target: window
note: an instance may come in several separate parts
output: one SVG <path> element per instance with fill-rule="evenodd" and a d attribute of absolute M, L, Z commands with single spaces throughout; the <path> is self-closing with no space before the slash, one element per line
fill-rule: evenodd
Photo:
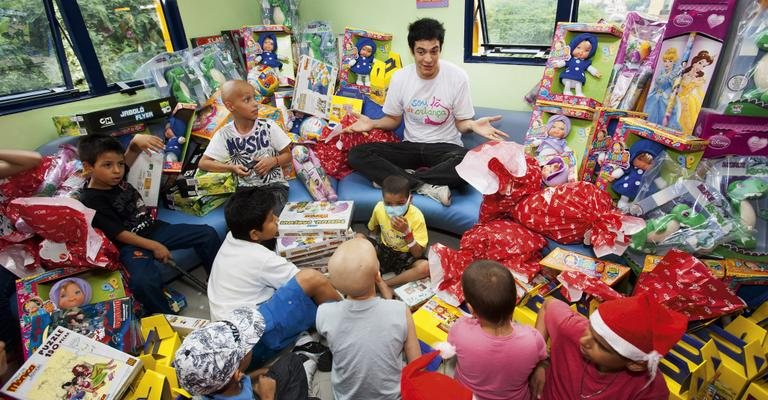
<path fill-rule="evenodd" d="M 131 90 L 142 84 L 133 77 L 136 70 L 145 62 L 160 52 L 186 47 L 186 43 L 175 0 L 0 0 L 0 115 L 18 111 L 126 90 Z"/>
<path fill-rule="evenodd" d="M 544 65 L 555 27 L 558 22 L 596 22 L 601 19 L 612 21 L 621 22 L 628 11 L 638 11 L 648 15 L 656 15 L 663 19 L 668 16 L 672 0 L 465 0 L 465 62 L 488 62 Z"/>

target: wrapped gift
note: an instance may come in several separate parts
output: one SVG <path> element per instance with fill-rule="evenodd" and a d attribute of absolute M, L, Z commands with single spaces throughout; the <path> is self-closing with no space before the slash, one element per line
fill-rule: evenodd
<path fill-rule="evenodd" d="M 606 301 L 616 299 L 623 296 L 611 288 L 605 281 L 578 271 L 572 270 L 567 270 L 559 275 L 557 279 L 562 283 L 561 291 L 565 298 L 571 301 L 579 301 L 584 293 L 585 293 L 602 301 Z"/>

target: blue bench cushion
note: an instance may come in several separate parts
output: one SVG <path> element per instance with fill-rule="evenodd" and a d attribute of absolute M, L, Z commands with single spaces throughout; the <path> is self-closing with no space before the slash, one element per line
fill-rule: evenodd
<path fill-rule="evenodd" d="M 413 194 L 413 204 L 421 210 L 425 217 L 429 229 L 435 229 L 460 234 L 470 228 L 477 222 L 480 204 L 482 200 L 482 196 L 477 190 L 467 185 L 464 189 L 452 191 L 452 203 L 451 207 L 445 207 L 436 201 L 419 194 Z M 339 181 L 338 188 L 339 199 L 354 200 L 353 221 L 367 223 L 376 204 L 382 199 L 381 190 L 374 188 L 369 180 L 359 173 L 355 172 Z"/>

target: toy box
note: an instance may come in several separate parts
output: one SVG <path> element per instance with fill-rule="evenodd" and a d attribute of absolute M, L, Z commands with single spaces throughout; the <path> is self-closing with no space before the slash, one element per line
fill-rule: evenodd
<path fill-rule="evenodd" d="M 614 177 L 617 169 L 629 170 L 633 162 L 630 158 L 633 144 L 643 138 L 662 144 L 665 152 L 670 159 L 675 161 L 689 174 L 693 172 L 698 164 L 708 143 L 706 140 L 689 135 L 683 135 L 678 132 L 669 129 L 638 118 L 632 118 L 622 117 L 610 142 L 610 151 L 606 155 L 600 168 L 600 172 L 595 183 L 599 187 L 615 195 L 614 185 L 620 184 L 621 180 Z"/>
<path fill-rule="evenodd" d="M 543 181 L 550 186 L 576 181 L 582 164 L 582 160 L 586 151 L 588 138 L 593 135 L 593 121 L 595 109 L 598 103 L 591 99 L 585 98 L 573 98 L 579 100 L 578 104 L 568 104 L 542 100 L 538 100 L 533 110 L 525 140 L 526 150 L 537 158 L 538 163 L 543 167 Z M 561 140 L 549 133 L 558 130 L 556 122 L 565 132 L 565 146 L 561 145 Z M 556 168 L 548 168 L 547 165 L 556 165 Z"/>
<path fill-rule="evenodd" d="M 413 318 L 418 339 L 433 347 L 435 343 L 447 341 L 448 332 L 453 323 L 463 316 L 470 316 L 458 308 L 450 305 L 441 300 L 438 296 L 434 296 L 415 312 L 413 314 Z"/>
<path fill-rule="evenodd" d="M 331 236 L 338 236 L 346 234 L 349 229 L 354 202 L 350 201 L 322 202 L 288 202 L 279 216 L 278 229 L 281 236 L 293 234 L 301 236 L 327 234 Z"/>
<path fill-rule="evenodd" d="M 182 197 L 189 197 L 209 195 L 228 194 L 234 193 L 236 188 L 236 183 L 235 179 L 231 173 L 224 173 L 208 172 L 199 169 L 192 171 L 188 171 L 184 174 L 178 177 L 175 183 L 177 185 L 179 192 Z"/>
<path fill-rule="evenodd" d="M 712 158 L 731 155 L 750 156 L 768 156 L 768 118 L 726 115 L 720 114 L 711 109 L 702 109 L 693 134 L 709 141 L 703 157 Z"/>
<path fill-rule="evenodd" d="M 518 323 L 531 326 L 535 326 L 539 310 L 540 310 L 545 300 L 542 295 L 529 293 L 529 295 L 524 296 L 513 312 L 513 320 Z"/>
<path fill-rule="evenodd" d="M 744 260 L 736 259 L 726 259 L 726 276 L 725 281 L 728 282 L 730 288 L 735 291 L 739 289 L 741 285 L 768 285 L 768 263 Z"/>
<path fill-rule="evenodd" d="M 334 92 L 335 80 L 337 69 L 332 66 L 310 58 L 307 56 L 301 56 L 298 68 L 296 85 L 294 89 L 294 94 L 291 105 L 293 110 L 316 116 L 322 118 L 327 119 L 329 115 L 331 102 L 331 98 Z"/>
<path fill-rule="evenodd" d="M 166 142 L 166 153 L 163 165 L 163 172 L 168 173 L 178 173 L 182 171 L 183 163 L 189 143 L 197 106 L 193 104 L 177 103 L 169 120 L 168 125 L 164 133 Z M 169 157 L 169 153 L 174 155 Z"/>
<path fill-rule="evenodd" d="M 165 314 L 164 316 L 170 325 L 182 338 L 194 330 L 202 328 L 211 322 L 210 320 L 170 314 Z"/>
<path fill-rule="evenodd" d="M 574 95 L 582 98 L 575 92 L 565 93 L 562 78 L 562 74 L 571 75 L 573 69 L 583 76 L 583 97 L 587 97 L 599 102 L 604 100 L 609 82 L 610 74 L 614 66 L 623 33 L 618 27 L 608 24 L 558 23 L 553 38 L 550 55 L 546 64 L 537 99 L 567 103 L 572 103 Z M 597 47 L 590 44 L 592 57 L 585 61 L 591 61 L 591 67 L 599 73 L 599 78 L 585 71 L 585 67 L 570 64 L 578 60 L 572 57 L 571 51 L 576 50 L 571 45 L 576 46 L 580 43 L 570 43 L 582 34 L 591 34 L 596 40 Z M 572 80 L 578 80 L 579 77 L 574 76 Z"/>
<path fill-rule="evenodd" d="M 299 259 L 304 256 L 320 253 L 325 253 L 329 255 L 342 243 L 354 237 L 354 232 L 350 230 L 343 235 L 329 236 L 320 235 L 312 236 L 302 236 L 282 235 L 278 238 L 275 250 L 277 254 L 290 260 Z"/>
<path fill-rule="evenodd" d="M 615 285 L 629 273 L 630 269 L 623 265 L 604 261 L 582 255 L 578 253 L 567 250 L 557 247 L 539 262 L 543 266 L 561 271 L 574 270 L 599 279 L 611 286 Z"/>
<path fill-rule="evenodd" d="M 361 114 L 363 105 L 363 100 L 361 99 L 347 97 L 336 95 L 332 96 L 330 115 L 330 121 L 339 123 L 343 117 L 347 115 L 347 110 L 353 111 Z"/>
<path fill-rule="evenodd" d="M 581 167 L 579 176 L 581 180 L 595 183 L 600 171 L 600 158 L 601 154 L 606 154 L 610 151 L 609 144 L 616 130 L 620 118 L 623 117 L 645 118 L 645 113 L 602 107 L 597 107 L 594 114 L 593 123 L 594 129 L 591 129 L 586 140 L 586 150 L 581 161 Z"/>
<path fill-rule="evenodd" d="M 162 153 L 152 152 L 148 154 L 142 151 L 136 158 L 125 176 L 125 181 L 135 188 L 141 196 L 144 203 L 147 207 L 156 208 L 158 204 L 161 182 L 161 177 L 163 170 L 164 162 Z"/>
<path fill-rule="evenodd" d="M 288 27 L 281 25 L 260 25 L 240 28 L 244 42 L 246 73 L 254 69 L 257 65 L 262 64 L 273 68 L 279 77 L 281 86 L 292 86 L 295 79 L 295 66 L 292 47 L 291 31 Z M 272 50 L 263 46 L 268 40 L 272 40 Z"/>
<path fill-rule="evenodd" d="M 680 341 L 669 351 L 660 364 L 661 371 L 664 373 L 665 379 L 672 394 L 681 399 L 695 399 L 702 398 L 703 393 L 711 382 L 716 378 L 715 369 L 720 361 L 715 343 L 711 340 L 704 341 L 690 334 L 684 334 Z"/>
<path fill-rule="evenodd" d="M 336 66 L 339 60 L 338 53 L 338 48 L 336 38 L 331 27 L 326 21 L 311 21 L 302 26 L 299 38 L 299 55 L 306 55 L 330 65 Z"/>
<path fill-rule="evenodd" d="M 719 102 L 716 108 L 720 111 L 725 110 L 725 114 L 768 117 L 768 3 L 755 1 L 746 3 L 742 15 L 736 16 L 739 23 L 736 33 L 729 38 L 731 42 L 729 62 L 720 78 Z"/>
<path fill-rule="evenodd" d="M 415 281 L 409 282 L 394 289 L 394 294 L 413 310 L 417 308 L 435 295 L 429 277 Z"/>
<path fill-rule="evenodd" d="M 147 131 L 146 124 L 162 120 L 172 114 L 172 100 L 168 97 L 161 98 L 113 108 L 68 116 L 54 116 L 53 120 L 57 133 L 61 136 L 77 136 L 95 133 L 105 133 L 117 136 Z"/>
<path fill-rule="evenodd" d="M 391 79 L 394 73 L 403 67 L 400 55 L 397 53 L 390 51 L 387 59 L 383 62 L 378 59 L 374 59 L 374 62 L 370 77 L 371 81 L 370 86 L 370 91 L 368 95 L 370 99 L 379 105 L 383 106 Z"/>
<path fill-rule="evenodd" d="M 714 277 L 721 279 L 725 278 L 726 274 L 726 267 L 727 263 L 723 260 L 709 260 L 700 258 L 699 260 L 703 262 L 708 268 Z M 643 267 L 642 272 L 649 272 L 653 270 L 663 258 L 662 256 L 654 255 L 645 255 L 645 261 Z"/>
<path fill-rule="evenodd" d="M 698 0 L 678 0 L 673 3 L 660 51 L 660 55 L 651 83 L 644 107 L 649 121 L 688 134 L 692 133 L 698 115 L 720 58 L 722 43 L 728 31 L 736 0 L 715 0 L 704 3 Z"/>
<path fill-rule="evenodd" d="M 365 93 L 369 92 L 371 86 L 372 72 L 374 65 L 374 60 L 378 60 L 386 64 L 390 57 L 392 35 L 387 33 L 381 33 L 354 28 L 346 27 L 341 43 L 341 58 L 339 76 L 339 83 L 341 87 L 352 85 L 356 86 Z M 360 54 L 360 50 L 367 45 L 373 47 L 370 53 L 366 56 Z M 368 71 L 368 78 L 363 74 Z"/>
<path fill-rule="evenodd" d="M 198 110 L 192 128 L 191 135 L 204 139 L 209 141 L 218 130 L 231 121 L 231 114 L 222 101 L 220 91 L 218 91 L 207 100 Z"/>

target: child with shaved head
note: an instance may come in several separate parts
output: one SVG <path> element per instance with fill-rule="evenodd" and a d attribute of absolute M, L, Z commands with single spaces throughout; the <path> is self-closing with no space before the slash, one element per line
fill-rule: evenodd
<path fill-rule="evenodd" d="M 375 249 L 367 239 L 356 238 L 341 244 L 327 264 L 332 285 L 345 295 L 346 299 L 340 302 L 322 304 L 317 310 L 316 325 L 318 332 L 326 337 L 333 356 L 331 379 L 335 400 L 358 399 L 400 399 L 400 376 L 404 364 L 403 355 L 410 363 L 421 355 L 410 310 L 404 303 L 394 300 L 386 300 L 376 296 L 376 287 L 383 285 Z"/>
<path fill-rule="evenodd" d="M 223 126 L 212 138 L 199 163 L 199 168 L 205 171 L 216 172 L 232 172 L 238 179 L 238 187 L 260 187 L 271 192 L 276 201 L 274 212 L 278 215 L 287 201 L 288 185 L 281 167 L 291 164 L 290 139 L 282 129 L 272 121 L 258 118 L 259 103 L 256 99 L 255 88 L 244 80 L 232 80 L 224 83 L 221 90 L 222 101 L 232 116 L 232 121 Z"/>

